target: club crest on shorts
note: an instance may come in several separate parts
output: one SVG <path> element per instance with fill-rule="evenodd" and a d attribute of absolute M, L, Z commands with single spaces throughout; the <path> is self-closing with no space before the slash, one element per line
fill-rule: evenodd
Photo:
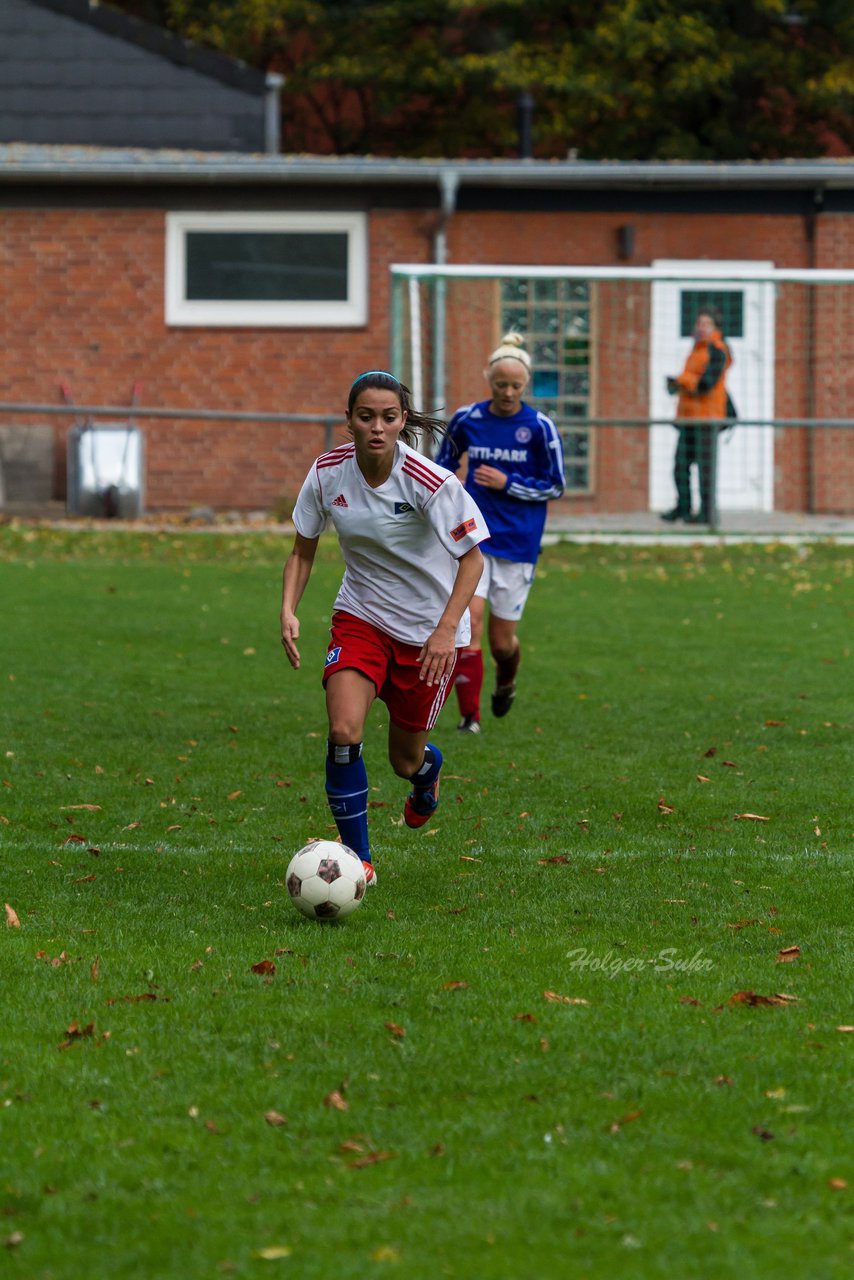
<path fill-rule="evenodd" d="M 339 660 L 341 652 L 341 646 L 336 646 L 328 650 L 325 661 L 325 667 L 332 665 Z"/>
<path fill-rule="evenodd" d="M 459 542 L 469 533 L 475 530 L 477 526 L 477 522 L 473 517 L 460 524 L 450 531 L 450 536 L 455 542 Z"/>

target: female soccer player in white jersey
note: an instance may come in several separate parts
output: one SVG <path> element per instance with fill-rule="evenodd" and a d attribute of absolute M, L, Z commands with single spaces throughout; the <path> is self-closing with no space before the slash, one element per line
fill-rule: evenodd
<path fill-rule="evenodd" d="M 485 568 L 471 605 L 472 639 L 460 656 L 455 680 L 461 716 L 459 731 L 480 733 L 480 703 L 484 674 L 481 646 L 485 607 L 489 603 L 488 641 L 496 667 L 496 685 L 492 697 L 492 714 L 501 718 L 510 711 L 516 691 L 516 675 L 520 661 L 520 646 L 516 632 L 534 575 L 545 522 L 547 500 L 562 496 L 565 481 L 561 440 L 551 419 L 522 400 L 531 376 L 531 361 L 520 334 L 508 333 L 490 357 L 484 373 L 491 392 L 490 399 L 462 407 L 452 417 L 436 462 L 456 472 L 464 455 L 468 455 L 465 488 L 474 497 L 488 524 L 491 539 L 484 549 Z"/>
<path fill-rule="evenodd" d="M 338 537 L 346 568 L 335 603 L 323 677 L 329 723 L 326 774 L 327 799 L 342 840 L 363 858 L 369 884 L 377 882 L 370 851 L 367 815 L 368 780 L 361 751 L 367 711 L 378 696 L 389 710 L 388 754 L 393 771 L 413 784 L 403 811 L 408 827 L 421 827 L 437 808 L 442 752 L 428 739 L 451 687 L 458 651 L 470 641 L 469 603 L 484 566 L 479 543 L 490 535 L 482 514 L 454 475 L 414 449 L 418 429 L 431 436 L 444 430 L 444 424 L 412 409 L 409 390 L 386 371 L 369 371 L 356 378 L 349 392 L 346 421 L 352 441 L 318 457 L 304 483 L 293 512 L 296 539 L 284 568 L 281 620 L 282 642 L 292 667 L 300 667 L 298 606 L 312 570 L 319 537 L 330 519 Z"/>

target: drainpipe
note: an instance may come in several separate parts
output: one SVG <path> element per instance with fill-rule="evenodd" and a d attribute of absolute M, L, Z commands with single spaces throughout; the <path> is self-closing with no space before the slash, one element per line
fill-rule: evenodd
<path fill-rule="evenodd" d="M 281 106 L 280 101 L 281 89 L 285 82 L 285 77 L 276 73 L 268 72 L 265 81 L 264 122 L 264 154 L 273 155 L 279 154 L 281 147 Z"/>
<path fill-rule="evenodd" d="M 432 368 L 433 412 L 445 409 L 446 387 L 445 349 L 446 339 L 446 303 L 447 281 L 440 276 L 435 282 L 433 322 L 433 349 Z M 433 256 L 435 265 L 445 266 L 448 258 L 447 243 L 447 225 L 455 210 L 460 177 L 455 171 L 443 170 L 439 174 L 440 214 L 434 238 Z"/>
<path fill-rule="evenodd" d="M 816 404 L 816 286 L 810 283 L 807 287 L 807 333 L 806 337 L 807 357 L 806 382 L 806 418 L 815 418 Z M 815 188 L 812 199 L 812 205 L 805 214 L 805 233 L 808 255 L 808 266 L 812 271 L 817 265 L 817 220 L 823 206 L 823 189 Z M 807 511 L 812 514 L 816 508 L 815 459 L 815 427 L 809 427 L 807 438 Z"/>
<path fill-rule="evenodd" d="M 518 150 L 520 159 L 533 159 L 533 120 L 535 105 L 535 99 L 530 92 L 525 91 L 519 97 L 517 104 L 518 128 L 519 145 Z"/>

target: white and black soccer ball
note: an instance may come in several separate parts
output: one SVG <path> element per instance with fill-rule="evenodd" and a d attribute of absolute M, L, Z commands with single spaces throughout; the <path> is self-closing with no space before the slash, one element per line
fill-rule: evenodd
<path fill-rule="evenodd" d="M 295 853 L 288 866 L 285 883 L 290 898 L 299 911 L 312 918 L 320 920 L 340 919 L 352 913 L 362 903 L 366 890 L 366 878 L 361 858 L 352 850 L 343 844 L 327 840 L 317 840 L 309 843 Z"/>

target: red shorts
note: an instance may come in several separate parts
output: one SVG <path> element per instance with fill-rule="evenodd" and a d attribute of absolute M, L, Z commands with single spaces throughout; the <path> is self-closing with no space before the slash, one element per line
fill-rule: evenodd
<path fill-rule="evenodd" d="M 355 669 L 374 683 L 378 697 L 387 705 L 391 721 L 400 728 L 413 733 L 432 730 L 451 689 L 456 665 L 456 654 L 452 669 L 444 675 L 439 684 L 428 685 L 419 679 L 421 646 L 406 644 L 392 637 L 370 623 L 345 612 L 337 611 L 332 616 L 331 635 L 323 675 L 323 685 L 334 673 L 347 669 Z"/>

